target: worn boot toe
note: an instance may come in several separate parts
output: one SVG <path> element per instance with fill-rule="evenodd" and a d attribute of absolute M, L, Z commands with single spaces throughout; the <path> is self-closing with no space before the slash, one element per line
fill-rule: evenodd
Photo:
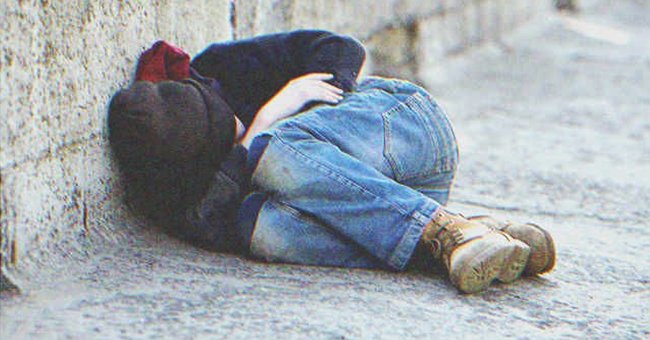
<path fill-rule="evenodd" d="M 554 268 L 556 260 L 556 253 L 554 241 L 552 237 L 548 231 L 537 225 L 532 223 L 519 224 L 506 221 L 501 221 L 488 216 L 476 216 L 467 218 L 469 220 L 483 224 L 495 230 L 499 230 L 524 243 L 530 247 L 530 256 L 527 264 L 524 270 L 523 274 L 527 276 L 539 275 L 549 272 Z"/>

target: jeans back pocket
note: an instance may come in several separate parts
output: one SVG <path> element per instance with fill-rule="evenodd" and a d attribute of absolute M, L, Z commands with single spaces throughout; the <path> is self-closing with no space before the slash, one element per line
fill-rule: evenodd
<path fill-rule="evenodd" d="M 432 99 L 420 93 L 415 93 L 399 104 L 382 114 L 385 133 L 384 154 L 394 173 L 396 180 L 401 182 L 411 179 L 416 179 L 454 170 L 456 166 L 458 150 L 453 130 L 449 121 L 444 113 Z"/>

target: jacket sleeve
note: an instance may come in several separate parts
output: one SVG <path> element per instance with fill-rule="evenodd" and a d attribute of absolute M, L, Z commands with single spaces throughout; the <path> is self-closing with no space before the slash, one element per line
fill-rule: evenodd
<path fill-rule="evenodd" d="M 275 87 L 271 93 L 274 93 L 289 80 L 307 73 L 318 72 L 332 73 L 336 77 L 330 82 L 346 91 L 352 91 L 356 84 L 356 78 L 365 59 L 365 49 L 360 42 L 351 37 L 320 30 L 299 30 L 290 32 L 265 35 L 231 42 L 212 44 L 192 61 L 192 66 L 202 75 L 231 83 L 225 86 L 238 86 L 232 83 L 233 73 L 237 75 L 236 81 L 240 84 L 253 82 L 259 85 Z"/>
<path fill-rule="evenodd" d="M 322 31 L 311 32 L 309 31 L 299 31 L 295 34 L 304 34 L 309 35 L 309 43 L 299 46 L 295 46 L 296 52 L 296 61 L 300 66 L 300 74 L 319 72 L 332 73 L 335 77 L 330 83 L 346 91 L 352 91 L 356 86 L 356 80 L 365 59 L 365 50 L 362 44 L 356 40 L 348 36 L 337 35 L 330 32 Z"/>
<path fill-rule="evenodd" d="M 246 149 L 240 146 L 236 146 L 225 161 L 221 165 L 220 169 L 215 173 L 206 195 L 197 204 L 186 211 L 186 235 L 191 235 L 188 240 L 195 245 L 212 250 L 233 252 L 239 250 L 242 239 L 236 229 L 236 222 L 241 201 L 248 191 L 250 177 L 246 168 Z"/>

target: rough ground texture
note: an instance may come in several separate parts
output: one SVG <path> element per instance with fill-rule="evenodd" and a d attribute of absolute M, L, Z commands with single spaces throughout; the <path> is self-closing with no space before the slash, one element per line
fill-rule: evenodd
<path fill-rule="evenodd" d="M 1 295 L 0 338 L 5 339 L 36 337 L 110 338 L 117 337 L 240 337 L 282 335 L 319 338 L 360 337 L 514 337 L 650 338 L 650 222 L 650 117 L 650 44 L 649 4 L 642 0 L 592 2 L 578 17 L 556 17 L 531 23 L 499 44 L 475 52 L 462 54 L 430 69 L 424 80 L 452 117 L 462 149 L 461 165 L 450 207 L 469 213 L 488 213 L 517 220 L 532 220 L 547 227 L 556 238 L 559 258 L 556 270 L 545 277 L 524 279 L 510 285 L 494 285 L 484 293 L 468 296 L 459 295 L 442 273 L 403 273 L 260 264 L 235 256 L 203 252 L 140 228 L 123 228 L 133 234 L 129 243 L 99 242 L 87 254 L 75 251 L 73 259 L 49 263 L 54 274 L 37 276 L 23 285 L 24 295 Z"/>
<path fill-rule="evenodd" d="M 131 82 L 138 55 L 158 39 L 166 40 L 195 55 L 210 43 L 299 28 L 320 28 L 352 35 L 363 41 L 368 49 L 367 72 L 373 65 L 385 75 L 397 75 L 418 80 L 419 70 L 446 57 L 488 41 L 495 41 L 532 17 L 550 10 L 550 2 L 540 1 L 528 4 L 523 0 L 422 1 L 418 0 L 143 0 L 136 1 L 108 0 L 103 1 L 69 0 L 65 1 L 3 0 L 0 4 L 0 162 L 0 291 L 12 283 L 23 288 L 58 262 L 65 262 L 70 255 L 92 251 L 96 241 L 119 243 L 141 233 L 132 227 L 137 224 L 125 210 L 121 200 L 123 191 L 108 147 L 106 126 L 107 104 L 115 91 Z M 358 19 L 357 13 L 363 13 L 363 20 Z"/>

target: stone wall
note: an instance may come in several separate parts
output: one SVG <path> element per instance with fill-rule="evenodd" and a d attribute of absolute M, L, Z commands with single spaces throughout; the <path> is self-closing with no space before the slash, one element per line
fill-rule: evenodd
<path fill-rule="evenodd" d="M 375 73 L 418 79 L 422 72 L 449 56 L 485 41 L 494 40 L 548 7 L 545 1 L 505 0 L 444 0 L 434 1 L 398 0 L 220 0 L 56 1 L 7 0 L 0 3 L 0 113 L 0 172 L 1 206 L 0 251 L 3 275 L 19 282 L 37 273 L 39 269 L 76 254 L 92 252 L 98 242 L 119 242 L 139 233 L 132 226 L 136 224 L 120 203 L 121 192 L 106 140 L 106 122 L 107 102 L 113 93 L 130 82 L 138 55 L 159 38 L 177 45 L 194 55 L 211 42 L 297 28 L 323 28 L 353 35 L 367 44 L 371 57 L 368 63 Z"/>

